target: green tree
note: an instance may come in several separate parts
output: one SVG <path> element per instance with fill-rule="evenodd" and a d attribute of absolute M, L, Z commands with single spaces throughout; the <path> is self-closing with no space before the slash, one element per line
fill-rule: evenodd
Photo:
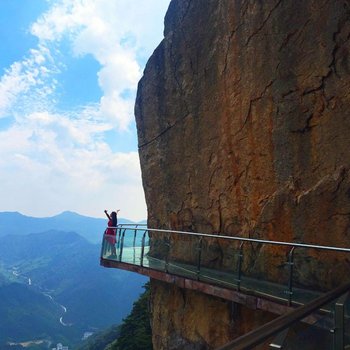
<path fill-rule="evenodd" d="M 150 323 L 149 302 L 150 291 L 148 282 L 144 287 L 145 291 L 133 305 L 131 313 L 125 318 L 120 326 L 120 333 L 118 339 L 104 349 L 106 350 L 153 350 L 152 341 L 152 335 Z"/>
<path fill-rule="evenodd" d="M 109 344 L 111 344 L 115 339 L 119 338 L 120 326 L 113 325 L 107 329 L 97 333 L 89 337 L 78 349 L 79 350 L 103 350 L 107 348 Z"/>

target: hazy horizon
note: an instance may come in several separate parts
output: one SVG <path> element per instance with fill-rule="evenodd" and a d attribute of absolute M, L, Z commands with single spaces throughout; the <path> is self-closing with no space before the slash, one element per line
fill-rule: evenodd
<path fill-rule="evenodd" d="M 85 215 L 75 211 L 67 210 L 62 211 L 55 214 L 46 216 L 42 216 L 28 215 L 22 212 L 18 211 L 10 211 L 2 210 L 4 211 L 0 211 L 0 215 L 2 213 L 16 213 L 26 217 L 37 218 L 37 219 L 46 218 L 50 218 L 62 215 L 63 214 L 69 213 L 84 217 L 107 220 L 107 219 L 104 213 L 103 212 L 101 216 L 95 216 Z M 133 221 L 137 223 L 138 222 L 147 220 L 147 216 L 143 219 L 139 220 L 132 220 L 129 218 L 122 215 L 118 215 L 118 219 L 123 219 Z M 109 211 L 110 212 L 113 210 Z"/>

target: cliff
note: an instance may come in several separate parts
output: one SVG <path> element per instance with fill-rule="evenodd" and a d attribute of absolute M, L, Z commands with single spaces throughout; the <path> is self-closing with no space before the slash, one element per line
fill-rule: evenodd
<path fill-rule="evenodd" d="M 268 239 L 348 247 L 350 242 L 350 61 L 349 57 L 350 17 L 350 2 L 345 0 L 272 0 L 260 1 L 228 0 L 216 1 L 172 0 L 165 18 L 164 39 L 150 58 L 139 85 L 135 109 L 143 183 L 147 202 L 149 227 L 161 227 L 209 233 L 215 232 Z M 242 308 L 233 318 L 230 303 L 152 280 L 153 340 L 155 349 L 197 349 L 217 347 L 272 316 Z M 327 289 L 341 282 L 349 268 L 349 259 L 345 256 L 326 254 L 318 257 L 314 251 L 298 253 L 299 270 L 296 277 L 299 283 L 321 289 Z M 274 281 L 282 277 L 280 273 L 269 269 L 270 261 L 285 258 L 285 252 L 261 249 L 251 253 L 244 268 Z M 218 266 L 226 264 L 219 256 L 227 247 L 220 246 L 217 257 L 210 258 Z"/>

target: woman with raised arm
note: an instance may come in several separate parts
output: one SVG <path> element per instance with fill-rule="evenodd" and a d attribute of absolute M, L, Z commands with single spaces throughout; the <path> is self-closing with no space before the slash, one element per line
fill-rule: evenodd
<path fill-rule="evenodd" d="M 118 209 L 116 212 L 114 211 L 109 215 L 106 209 L 104 212 L 109 220 L 108 221 L 108 227 L 105 231 L 106 238 L 105 236 L 105 238 L 111 246 L 112 254 L 112 255 L 116 255 L 116 250 L 115 246 L 116 242 L 116 233 L 117 219 L 117 215 L 120 210 Z"/>

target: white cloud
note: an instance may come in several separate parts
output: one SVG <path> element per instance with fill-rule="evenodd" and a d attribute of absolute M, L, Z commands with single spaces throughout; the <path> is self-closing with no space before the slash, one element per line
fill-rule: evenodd
<path fill-rule="evenodd" d="M 147 217 L 141 181 L 138 152 L 113 152 L 104 138 L 105 131 L 115 128 L 119 138 L 124 132 L 130 133 L 129 127 L 133 117 L 134 96 L 143 68 L 137 58 L 141 51 L 146 56 L 150 55 L 161 39 L 163 27 L 162 22 L 169 1 L 159 0 L 132 1 L 128 0 L 61 0 L 50 2 L 51 8 L 31 26 L 31 33 L 39 39 L 38 47 L 32 49 L 22 61 L 14 62 L 0 79 L 0 117 L 12 116 L 16 121 L 9 129 L 0 131 L 0 210 L 17 210 L 26 214 L 38 216 L 52 215 L 64 210 L 73 210 L 87 215 L 102 216 L 103 209 L 122 209 L 121 216 L 139 220 Z M 57 87 L 60 83 L 60 73 L 66 68 L 60 59 L 70 52 L 58 52 L 62 41 L 70 43 L 70 51 L 78 58 L 87 54 L 92 55 L 102 68 L 96 73 L 102 94 L 100 101 L 81 106 L 76 106 L 71 110 L 61 111 L 57 109 Z"/>
<path fill-rule="evenodd" d="M 44 45 L 39 45 L 37 49 L 30 50 L 29 56 L 20 62 L 14 62 L 0 79 L 0 118 L 8 115 L 17 111 L 24 113 L 28 110 L 47 108 L 49 96 L 53 94 L 57 81 L 52 77 L 59 73 L 59 68 L 54 63 L 49 50 Z"/>
<path fill-rule="evenodd" d="M 132 102 L 135 96 L 137 83 L 142 73 L 142 68 L 137 60 L 137 55 L 140 50 L 145 50 L 149 56 L 160 40 L 160 36 L 154 36 L 154 23 L 160 24 L 154 17 L 163 18 L 168 1 L 155 0 L 139 1 L 120 0 L 116 1 L 106 0 L 62 0 L 54 3 L 55 5 L 32 26 L 32 34 L 37 36 L 44 46 L 52 42 L 59 41 L 64 37 L 68 37 L 72 45 L 72 50 L 76 56 L 90 54 L 101 64 L 102 68 L 98 74 L 100 88 L 104 92 L 100 102 L 101 106 L 100 113 L 115 126 L 123 130 L 129 125 L 133 117 L 133 104 L 123 104 L 121 97 L 123 90 L 127 89 L 133 92 L 131 96 Z M 120 112 L 107 107 L 119 105 L 127 107 L 127 111 L 123 108 Z M 127 37 L 134 39 L 128 41 L 128 45 L 124 45 Z M 158 27 L 155 32 L 161 33 L 163 29 Z"/>
<path fill-rule="evenodd" d="M 105 142 L 99 142 L 93 137 L 99 131 L 94 128 L 94 122 L 85 121 L 81 123 L 59 115 L 52 115 L 48 113 L 34 113 L 26 122 L 1 133 L 0 146 L 0 196 L 3 200 L 0 204 L 7 206 L 1 210 L 18 210 L 28 214 L 38 210 L 43 215 L 50 215 L 68 209 L 77 211 L 89 215 L 102 215 L 102 209 L 119 207 L 123 209 L 126 216 L 137 220 L 145 217 L 145 206 L 140 179 L 139 159 L 137 152 L 121 153 L 113 153 Z M 132 193 L 132 197 L 126 197 L 126 188 Z M 137 203 L 132 203 L 132 198 L 137 198 Z"/>
<path fill-rule="evenodd" d="M 64 40 L 70 42 L 71 50 L 76 56 L 91 55 L 100 63 L 101 68 L 98 74 L 98 81 L 103 94 L 101 98 L 99 113 L 111 123 L 111 127 L 125 129 L 133 119 L 133 104 L 136 92 L 137 83 L 141 76 L 143 68 L 137 60 L 140 52 L 144 52 L 148 57 L 160 40 L 162 29 L 162 19 L 169 1 L 158 0 L 136 1 L 114 0 L 61 0 L 52 2 L 52 7 L 37 20 L 31 27 L 31 33 L 39 39 L 39 46 L 30 50 L 28 57 L 20 62 L 15 62 L 6 72 L 0 82 L 0 118 L 7 115 L 13 110 L 25 113 L 34 109 L 44 110 L 52 107 L 58 98 L 55 94 L 58 74 L 66 67 L 59 61 L 60 57 L 57 51 L 57 45 Z M 130 91 L 129 98 L 133 103 L 124 105 L 121 100 L 126 100 L 122 93 L 126 89 Z M 122 105 L 128 108 L 126 117 L 124 108 L 119 112 L 105 106 Z M 158 29 L 153 28 L 157 23 Z"/>

